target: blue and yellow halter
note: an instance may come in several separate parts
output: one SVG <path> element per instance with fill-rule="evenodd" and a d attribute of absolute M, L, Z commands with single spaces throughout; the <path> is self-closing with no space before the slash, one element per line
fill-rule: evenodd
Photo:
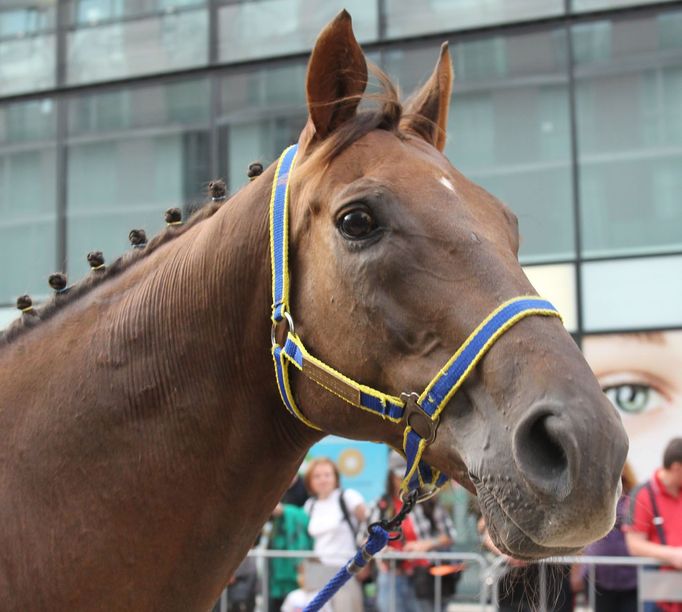
<path fill-rule="evenodd" d="M 441 413 L 474 368 L 497 339 L 521 319 L 532 315 L 561 317 L 553 305 L 547 301 L 533 296 L 516 297 L 502 304 L 486 317 L 419 395 L 415 393 L 404 393 L 398 398 L 352 380 L 309 353 L 296 333 L 293 320 L 289 310 L 288 221 L 289 179 L 294 166 L 297 148 L 295 144 L 285 150 L 279 159 L 274 179 L 270 207 L 270 229 L 273 301 L 271 342 L 277 382 L 284 405 L 291 414 L 311 428 L 321 430 L 306 417 L 296 404 L 289 382 L 289 368 L 291 364 L 316 383 L 350 404 L 392 422 L 404 424 L 403 448 L 407 462 L 407 468 L 401 487 L 402 492 L 417 489 L 421 500 L 430 497 L 447 481 L 447 477 L 421 460 L 424 451 L 435 439 Z M 288 329 L 283 345 L 279 344 L 276 337 L 277 324 L 287 321 Z"/>

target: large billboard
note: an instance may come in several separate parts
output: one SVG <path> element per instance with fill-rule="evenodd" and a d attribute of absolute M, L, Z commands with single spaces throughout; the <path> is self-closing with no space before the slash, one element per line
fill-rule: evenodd
<path fill-rule="evenodd" d="M 591 335 L 583 338 L 583 351 L 601 386 L 607 396 L 619 411 L 630 440 L 629 460 L 639 481 L 647 480 L 661 464 L 663 451 L 670 438 L 682 436 L 682 330 Z"/>

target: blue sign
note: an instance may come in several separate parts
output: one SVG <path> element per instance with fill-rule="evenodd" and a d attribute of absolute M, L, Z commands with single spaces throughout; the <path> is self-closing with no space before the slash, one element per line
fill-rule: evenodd
<path fill-rule="evenodd" d="M 328 436 L 311 448 L 306 458 L 308 460 L 319 457 L 326 457 L 334 461 L 338 468 L 341 475 L 341 486 L 345 489 L 353 489 L 361 493 L 367 504 L 374 502 L 385 492 L 388 467 L 388 460 L 389 450 L 386 445 L 379 443 L 355 441 L 336 436 Z"/>

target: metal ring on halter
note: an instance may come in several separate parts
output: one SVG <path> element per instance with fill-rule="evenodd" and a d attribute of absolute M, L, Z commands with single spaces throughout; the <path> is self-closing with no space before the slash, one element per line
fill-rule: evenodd
<path fill-rule="evenodd" d="M 439 491 L 439 487 L 431 484 L 425 484 L 425 485 L 416 489 L 411 489 L 410 491 L 417 491 L 417 495 L 416 499 L 418 503 L 429 499 L 435 495 Z M 400 499 L 404 501 L 404 496 L 410 493 L 401 490 L 399 494 Z"/>
<path fill-rule="evenodd" d="M 418 435 L 426 441 L 426 445 L 430 445 L 435 441 L 437 430 L 439 423 L 439 417 L 434 418 L 425 412 L 419 403 L 419 396 L 415 393 L 401 393 L 401 398 L 405 404 L 404 408 L 403 419 L 407 425 L 411 427 Z"/>
<path fill-rule="evenodd" d="M 288 311 L 284 310 L 282 314 L 287 323 L 289 332 L 294 333 L 295 331 L 294 323 L 292 318 Z M 276 331 L 278 326 L 281 322 L 281 320 L 272 323 L 271 332 L 271 342 L 272 346 L 278 345 L 276 338 Z"/>

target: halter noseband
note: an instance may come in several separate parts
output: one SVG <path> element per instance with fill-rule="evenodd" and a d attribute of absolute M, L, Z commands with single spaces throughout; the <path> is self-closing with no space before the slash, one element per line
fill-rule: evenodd
<path fill-rule="evenodd" d="M 404 423 L 403 449 L 407 460 L 407 468 L 401 487 L 403 493 L 417 488 L 420 500 L 430 497 L 447 481 L 447 477 L 421 460 L 425 448 L 435 440 L 441 413 L 474 368 L 497 339 L 521 319 L 532 315 L 561 317 L 552 304 L 538 297 L 528 296 L 514 298 L 500 305 L 479 325 L 421 393 L 404 393 L 396 397 L 356 382 L 310 354 L 296 333 L 289 309 L 288 224 L 289 179 L 295 162 L 297 145 L 292 145 L 281 154 L 275 174 L 270 205 L 270 231 L 273 301 L 271 342 L 277 382 L 284 405 L 291 414 L 313 429 L 322 430 L 305 417 L 296 404 L 290 385 L 288 368 L 292 364 L 311 380 L 352 405 L 395 423 Z M 284 344 L 280 346 L 276 337 L 276 326 L 286 320 L 288 328 Z"/>

